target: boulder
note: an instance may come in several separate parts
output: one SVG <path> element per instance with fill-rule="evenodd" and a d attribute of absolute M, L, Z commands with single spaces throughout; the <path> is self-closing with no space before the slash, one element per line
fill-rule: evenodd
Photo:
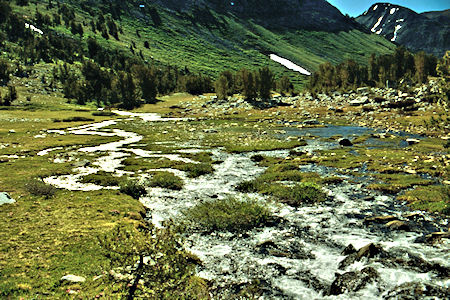
<path fill-rule="evenodd" d="M 353 146 L 353 144 L 349 139 L 343 138 L 339 140 L 339 144 L 342 146 Z"/>
<path fill-rule="evenodd" d="M 1 192 L 0 195 L 0 205 L 6 204 L 10 204 L 15 202 L 15 200 L 11 198 L 9 194 L 5 192 Z"/>
<path fill-rule="evenodd" d="M 381 224 L 385 224 L 392 221 L 398 220 L 398 218 L 392 215 L 387 215 L 385 216 L 378 216 L 366 218 L 364 219 L 364 223 L 367 224 L 374 223 Z"/>
<path fill-rule="evenodd" d="M 360 290 L 370 283 L 378 280 L 379 276 L 378 272 L 372 267 L 367 267 L 360 271 L 354 272 L 349 272 L 342 274 L 336 274 L 336 278 L 330 286 L 329 295 L 339 295 L 344 293 L 355 292 Z"/>
<path fill-rule="evenodd" d="M 81 276 L 78 276 L 70 274 L 68 275 L 63 276 L 60 280 L 62 282 L 66 281 L 70 283 L 82 283 L 86 281 L 86 279 L 85 278 Z"/>
<path fill-rule="evenodd" d="M 449 239 L 450 237 L 450 232 L 436 232 L 426 235 L 426 240 L 428 243 L 435 244 L 439 243 L 443 240 L 441 239 Z"/>
<path fill-rule="evenodd" d="M 343 269 L 348 266 L 356 262 L 361 260 L 363 258 L 367 258 L 369 259 L 379 255 L 383 256 L 384 252 L 381 246 L 371 243 L 361 248 L 356 252 L 354 252 L 350 254 L 339 263 L 339 269 Z"/>
<path fill-rule="evenodd" d="M 408 138 L 407 140 L 406 138 L 406 143 L 407 141 L 408 145 L 412 145 L 420 143 L 420 140 L 418 139 Z"/>
<path fill-rule="evenodd" d="M 404 222 L 397 220 L 392 221 L 388 222 L 385 226 L 391 230 L 405 230 L 405 231 L 409 230 L 409 225 Z"/>
<path fill-rule="evenodd" d="M 346 256 L 357 252 L 356 248 L 351 244 L 349 244 L 342 252 L 341 254 Z"/>

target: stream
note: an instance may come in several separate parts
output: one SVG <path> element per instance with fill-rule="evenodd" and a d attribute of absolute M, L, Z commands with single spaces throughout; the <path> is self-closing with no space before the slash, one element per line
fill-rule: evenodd
<path fill-rule="evenodd" d="M 254 229 L 242 234 L 215 232 L 209 234 L 192 232 L 184 238 L 184 248 L 198 257 L 202 263 L 197 270 L 199 276 L 211 281 L 213 297 L 217 299 L 229 299 L 231 294 L 236 293 L 253 283 L 258 285 L 257 299 L 425 299 L 444 299 L 449 297 L 450 244 L 446 238 L 440 243 L 426 243 L 426 236 L 434 232 L 448 231 L 448 220 L 422 212 L 412 212 L 389 196 L 383 195 L 367 189 L 371 177 L 359 178 L 341 174 L 332 168 L 327 168 L 312 164 L 301 166 L 301 171 L 316 172 L 324 176 L 340 176 L 343 182 L 324 186 L 329 200 L 315 205 L 307 205 L 297 208 L 274 202 L 258 194 L 243 194 L 235 190 L 236 185 L 245 180 L 249 180 L 264 172 L 264 168 L 257 166 L 250 158 L 255 154 L 283 157 L 290 155 L 287 150 L 233 154 L 227 153 L 221 149 L 207 149 L 219 163 L 214 164 L 214 173 L 191 179 L 182 171 L 171 169 L 163 169 L 183 178 L 185 185 L 181 191 L 175 191 L 159 188 L 148 188 L 148 194 L 139 200 L 150 210 L 148 217 L 155 226 L 164 226 L 164 221 L 179 218 L 182 211 L 208 199 L 222 199 L 231 196 L 239 198 L 249 197 L 261 202 L 272 211 L 275 221 L 264 227 Z M 124 159 L 133 154 L 138 157 L 159 157 L 182 162 L 195 162 L 182 156 L 186 153 L 195 153 L 203 150 L 195 143 L 170 155 L 132 147 L 144 138 L 136 133 L 113 128 L 122 120 L 111 120 L 68 129 L 60 134 L 115 136 L 122 140 L 93 147 L 82 147 L 72 152 L 81 154 L 96 154 L 89 163 L 75 167 L 72 174 L 48 177 L 45 182 L 64 189 L 86 191 L 106 188 L 115 190 L 119 187 L 105 187 L 80 182 L 84 176 L 101 171 L 110 172 L 119 177 L 128 173 L 119 169 Z M 184 119 L 166 119 L 154 114 L 135 114 L 123 112 L 115 112 L 127 118 L 134 119 L 140 118 L 151 126 L 152 122 L 176 122 Z M 409 230 L 391 230 L 379 219 L 368 222 L 368 217 L 391 216 L 391 220 L 397 220 L 408 224 Z M 323 142 L 317 140 L 308 140 L 308 145 L 296 150 L 310 152 L 322 148 L 338 147 L 337 143 Z M 317 131 L 287 128 L 285 136 L 306 136 Z M 347 137 L 348 127 L 334 127 L 329 136 L 340 134 Z M 45 156 L 59 148 L 43 150 L 38 155 Z M 323 128 L 321 132 L 325 133 L 331 129 Z M 369 129 L 359 128 L 361 133 Z"/>

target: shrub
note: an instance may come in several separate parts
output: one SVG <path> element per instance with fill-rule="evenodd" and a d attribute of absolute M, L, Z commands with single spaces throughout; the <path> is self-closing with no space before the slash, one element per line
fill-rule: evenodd
<path fill-rule="evenodd" d="M 240 232 L 248 230 L 261 225 L 267 222 L 270 216 L 269 210 L 260 204 L 253 200 L 238 200 L 232 197 L 224 199 L 204 202 L 184 212 L 185 220 L 188 223 L 193 224 L 200 229 L 211 232 L 216 230 L 221 231 Z"/>
<path fill-rule="evenodd" d="M 75 117 L 71 117 L 63 119 L 62 118 L 62 122 L 83 122 L 88 121 L 88 122 L 92 121 L 96 121 L 94 119 L 90 118 L 83 117 L 77 116 Z"/>
<path fill-rule="evenodd" d="M 150 186 L 154 187 L 158 187 L 170 189 L 175 190 L 180 190 L 182 189 L 184 184 L 182 179 L 169 172 L 158 172 L 158 173 L 154 175 L 150 182 Z"/>
<path fill-rule="evenodd" d="M 261 183 L 257 180 L 250 180 L 248 181 L 244 181 L 240 183 L 236 186 L 236 190 L 237 190 L 244 193 L 254 193 L 259 191 Z"/>
<path fill-rule="evenodd" d="M 159 229 L 153 227 L 137 229 L 132 223 L 122 222 L 117 225 L 111 230 L 97 238 L 102 249 L 102 253 L 107 259 L 109 263 L 110 276 L 106 277 L 113 285 L 119 299 L 209 299 L 207 284 L 201 279 L 195 276 L 195 266 L 189 254 L 183 250 L 175 234 L 171 228 Z"/>
<path fill-rule="evenodd" d="M 272 185 L 268 191 L 268 194 L 272 195 L 277 198 L 282 202 L 292 206 L 297 207 L 304 203 L 309 204 L 324 201 L 326 198 L 326 196 L 319 186 L 311 183 L 300 183 L 292 187 L 275 185 Z"/>
<path fill-rule="evenodd" d="M 54 186 L 47 184 L 41 180 L 39 179 L 35 179 L 28 182 L 25 186 L 26 190 L 32 195 L 37 196 L 42 196 L 46 198 L 47 199 L 53 197 L 57 190 Z"/>
<path fill-rule="evenodd" d="M 110 111 L 96 111 L 91 114 L 94 116 L 116 116 L 116 114 L 114 112 Z"/>
<path fill-rule="evenodd" d="M 146 194 L 146 190 L 144 184 L 134 179 L 129 179 L 125 181 L 124 181 L 119 184 L 119 191 L 130 196 L 134 198 L 134 199 L 138 199 L 142 196 Z"/>
<path fill-rule="evenodd" d="M 113 177 L 111 173 L 103 171 L 99 171 L 99 172 L 85 176 L 84 177 L 81 182 L 86 183 L 91 183 L 102 186 L 116 186 L 120 184 L 120 178 L 114 176 Z"/>
<path fill-rule="evenodd" d="M 190 164 L 186 164 L 181 167 L 182 170 L 187 172 L 187 176 L 192 178 L 196 178 L 200 176 L 213 173 L 214 169 L 211 165 L 212 164 L 204 163 L 195 164 L 193 163 L 188 163 Z"/>

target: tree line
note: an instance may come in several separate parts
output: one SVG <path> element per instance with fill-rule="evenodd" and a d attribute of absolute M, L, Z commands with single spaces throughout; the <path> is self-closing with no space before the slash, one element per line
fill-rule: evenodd
<path fill-rule="evenodd" d="M 320 65 L 318 71 L 311 76 L 308 88 L 312 91 L 323 91 L 327 92 L 335 90 L 346 90 L 355 88 L 363 85 L 375 87 L 376 86 L 397 85 L 400 81 L 412 83 L 422 83 L 426 81 L 428 76 L 436 76 L 436 69 L 438 62 L 437 58 L 422 51 L 415 54 L 411 53 L 401 46 L 396 49 L 394 53 L 377 56 L 373 53 L 368 60 L 367 66 L 360 65 L 351 59 L 347 60 L 336 66 L 328 62 Z"/>
<path fill-rule="evenodd" d="M 228 70 L 222 72 L 214 83 L 216 94 L 219 99 L 226 99 L 234 94 L 241 94 L 248 100 L 253 100 L 258 97 L 261 99 L 266 100 L 271 98 L 271 92 L 274 88 L 282 94 L 293 93 L 294 87 L 287 76 L 283 76 L 279 80 L 275 80 L 275 77 L 272 71 L 267 67 L 263 67 L 256 71 L 252 71 L 244 68 L 234 73 Z"/>

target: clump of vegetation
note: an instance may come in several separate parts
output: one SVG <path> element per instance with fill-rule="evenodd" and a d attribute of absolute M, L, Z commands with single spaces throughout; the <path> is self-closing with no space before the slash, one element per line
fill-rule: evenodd
<path fill-rule="evenodd" d="M 413 190 L 408 191 L 404 194 L 398 197 L 399 200 L 408 202 L 410 206 L 414 209 L 424 210 L 432 212 L 437 212 L 442 213 L 446 215 L 450 215 L 450 187 L 441 185 L 431 185 L 433 186 L 418 187 Z"/>
<path fill-rule="evenodd" d="M 107 116 L 105 117 L 112 116 L 116 116 L 117 114 L 111 111 L 108 111 L 104 110 L 102 111 L 96 111 L 91 114 L 94 116 Z"/>
<path fill-rule="evenodd" d="M 193 163 L 189 163 L 181 166 L 180 169 L 187 172 L 188 177 L 195 178 L 200 177 L 200 176 L 213 173 L 214 169 L 211 164 L 207 163 L 201 163 L 197 164 Z"/>
<path fill-rule="evenodd" d="M 192 224 L 197 228 L 208 232 L 215 231 L 219 231 L 242 232 L 264 224 L 268 221 L 271 215 L 269 210 L 258 202 L 248 199 L 244 200 L 240 200 L 231 197 L 229 198 L 210 201 L 206 201 L 184 212 L 185 218 L 185 222 Z"/>
<path fill-rule="evenodd" d="M 381 180 L 385 181 L 385 183 L 372 184 L 368 186 L 368 188 L 386 193 L 392 194 L 396 194 L 405 189 L 410 188 L 416 185 L 429 185 L 434 182 L 430 180 L 424 179 L 417 175 L 393 174 L 376 174 L 375 177 Z"/>
<path fill-rule="evenodd" d="M 128 179 L 124 181 L 122 181 L 119 185 L 119 191 L 130 196 L 134 198 L 134 199 L 138 199 L 142 196 L 146 194 L 146 192 L 145 185 L 141 182 L 135 179 Z"/>
<path fill-rule="evenodd" d="M 319 202 L 326 200 L 326 195 L 318 185 L 311 183 L 300 183 L 291 187 L 289 186 L 271 185 L 267 192 L 267 193 L 277 198 L 282 202 L 294 207 L 297 207 L 303 204 L 311 204 Z"/>
<path fill-rule="evenodd" d="M 297 207 L 304 203 L 308 204 L 320 202 L 325 200 L 326 196 L 318 184 L 320 183 L 339 182 L 338 178 L 321 178 L 317 173 L 304 173 L 300 171 L 298 165 L 293 163 L 276 161 L 269 162 L 264 159 L 262 162 L 270 164 L 264 173 L 257 178 L 253 180 L 241 182 L 236 188 L 238 191 L 246 193 L 253 193 L 257 192 L 266 195 L 272 196 L 284 203 Z"/>
<path fill-rule="evenodd" d="M 83 183 L 91 183 L 102 186 L 118 186 L 122 180 L 118 177 L 113 176 L 111 173 L 103 171 L 102 171 L 97 172 L 97 173 L 84 176 L 84 178 L 80 181 Z"/>
<path fill-rule="evenodd" d="M 25 185 L 26 190 L 32 195 L 37 196 L 42 196 L 46 198 L 46 199 L 50 198 L 54 196 L 57 190 L 54 186 L 47 184 L 43 181 L 39 179 L 33 179 Z"/>
<path fill-rule="evenodd" d="M 175 190 L 180 190 L 182 189 L 184 184 L 182 179 L 175 175 L 169 172 L 159 172 L 154 175 L 150 181 L 150 186 L 154 187 L 158 187 L 170 189 Z"/>
<path fill-rule="evenodd" d="M 137 229 L 133 224 L 123 222 L 119 224 L 109 232 L 99 237 L 99 241 L 104 255 L 110 263 L 110 274 L 109 279 L 119 291 L 119 297 L 130 299 L 138 298 L 153 299 L 209 299 L 206 282 L 194 276 L 195 266 L 192 262 L 191 255 L 181 250 L 182 246 L 178 242 L 174 232 L 169 228 L 164 229 L 146 228 Z"/>

